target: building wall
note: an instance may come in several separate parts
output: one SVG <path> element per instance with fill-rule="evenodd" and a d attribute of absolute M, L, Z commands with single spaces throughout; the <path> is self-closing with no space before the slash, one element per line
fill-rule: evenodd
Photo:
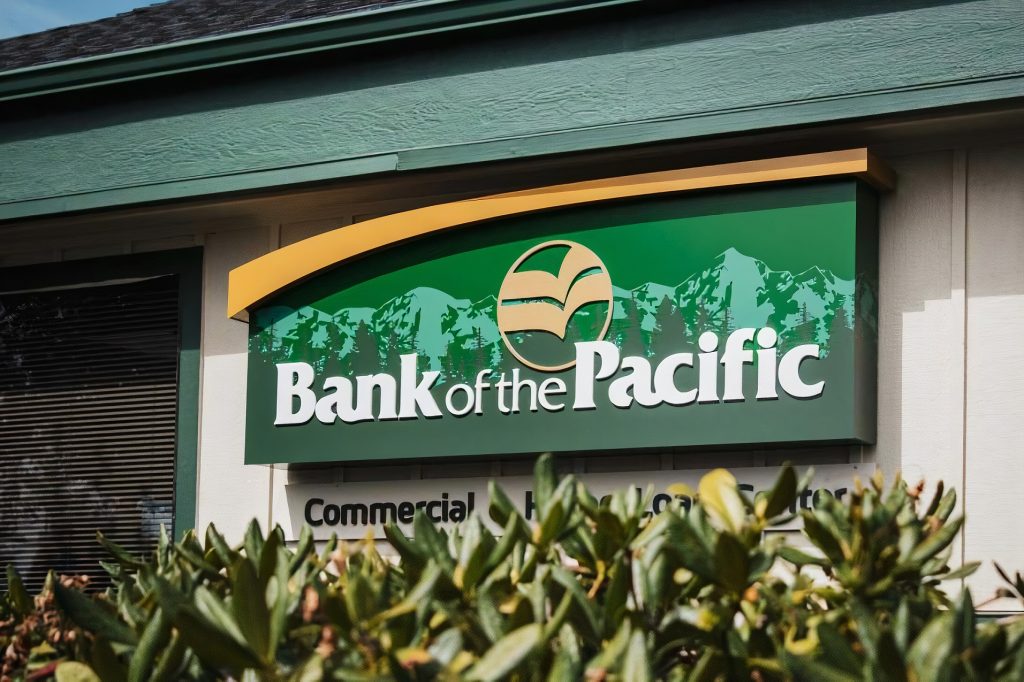
<path fill-rule="evenodd" d="M 921 152 L 895 152 L 884 156 L 899 176 L 898 189 L 882 198 L 880 220 L 880 307 L 878 437 L 877 446 L 799 451 L 615 456 L 570 462 L 576 471 L 635 471 L 730 466 L 771 466 L 785 459 L 812 464 L 874 462 L 889 478 L 899 471 L 910 481 L 940 479 L 957 488 L 969 522 L 954 557 L 987 561 L 971 584 L 977 600 L 991 594 L 998 581 L 989 559 L 1015 569 L 1024 567 L 1024 544 L 1015 541 L 1024 532 L 1024 518 L 1014 509 L 1024 485 L 1024 467 L 1014 465 L 1024 429 L 1024 345 L 1018 339 L 1024 328 L 1024 143 Z M 104 216 L 81 218 L 70 224 L 7 226 L 0 250 L 0 266 L 199 245 L 204 246 L 203 347 L 197 525 L 201 530 L 211 522 L 236 539 L 252 516 L 269 524 L 290 480 L 328 476 L 344 481 L 511 475 L 528 473 L 530 462 L 497 460 L 409 466 L 351 466 L 306 473 L 243 465 L 246 326 L 225 317 L 227 270 L 274 248 L 366 217 L 456 198 L 451 194 L 419 194 L 384 200 L 342 193 L 315 202 L 298 199 L 206 208 L 199 217 L 187 211 L 139 212 L 109 220 Z"/>

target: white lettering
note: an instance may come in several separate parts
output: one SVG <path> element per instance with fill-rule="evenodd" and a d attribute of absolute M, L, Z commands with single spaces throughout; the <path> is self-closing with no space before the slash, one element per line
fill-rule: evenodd
<path fill-rule="evenodd" d="M 378 389 L 380 398 L 378 416 L 378 420 L 393 420 L 398 418 L 396 407 L 397 398 L 396 381 L 393 377 L 387 374 L 376 374 L 356 377 L 357 395 L 356 421 L 365 421 L 374 419 L 373 408 L 374 388 Z"/>
<path fill-rule="evenodd" d="M 756 400 L 771 400 L 779 398 L 776 389 L 777 351 L 774 347 L 778 339 L 778 335 L 774 329 L 767 327 L 758 331 L 756 339 L 760 348 L 757 352 L 758 386 L 756 396 Z"/>
<path fill-rule="evenodd" d="M 453 416 L 460 417 L 465 415 L 472 411 L 474 406 L 474 396 L 473 387 L 466 384 L 455 384 L 446 392 L 445 399 L 445 404 L 447 409 Z M 462 392 L 466 394 L 466 404 L 461 408 L 456 407 L 454 401 L 454 397 L 457 392 Z"/>
<path fill-rule="evenodd" d="M 785 392 L 791 396 L 798 398 L 813 398 L 821 395 L 823 391 L 825 382 L 821 381 L 814 384 L 806 384 L 802 379 L 799 372 L 802 361 L 809 358 L 819 359 L 820 355 L 819 345 L 813 344 L 805 344 L 797 346 L 783 355 L 779 362 L 778 373 L 779 383 Z"/>
<path fill-rule="evenodd" d="M 538 399 L 541 405 L 546 411 L 553 412 L 561 411 L 565 407 L 565 403 L 554 403 L 549 400 L 549 396 L 561 395 L 565 395 L 567 391 L 565 382 L 558 378 L 548 378 L 540 384 L 538 392 Z"/>
<path fill-rule="evenodd" d="M 413 354 L 400 355 L 401 384 L 399 418 L 408 419 L 418 417 L 417 410 L 424 416 L 430 418 L 443 416 L 430 392 L 431 387 L 435 384 L 441 373 L 437 371 L 424 371 L 421 379 L 417 383 L 417 355 Z"/>
<path fill-rule="evenodd" d="M 655 371 L 654 380 L 654 389 L 660 400 L 671 405 L 682 406 L 694 402 L 697 398 L 698 393 L 697 388 L 685 391 L 680 391 L 675 384 L 675 373 L 681 367 L 693 367 L 693 353 L 677 353 L 669 356 L 659 363 Z"/>
<path fill-rule="evenodd" d="M 745 344 L 752 341 L 756 330 L 752 328 L 744 328 L 736 330 L 729 335 L 726 341 L 721 363 L 724 367 L 724 388 L 723 401 L 732 402 L 744 400 L 743 389 L 743 365 L 752 363 L 754 358 L 754 352 L 745 348 Z"/>
<path fill-rule="evenodd" d="M 576 343 L 575 399 L 573 405 L 573 410 L 595 409 L 596 405 L 594 401 L 594 381 L 609 378 L 617 370 L 620 356 L 618 348 L 612 343 L 605 341 Z M 600 367 L 595 373 L 595 356 L 599 356 L 601 362 Z"/>
<path fill-rule="evenodd" d="M 483 369 L 477 375 L 475 385 L 475 414 L 483 414 L 483 406 L 482 393 L 485 389 L 490 387 L 489 383 L 484 381 L 484 377 L 492 373 L 492 370 L 488 369 Z"/>
<path fill-rule="evenodd" d="M 303 424 L 309 421 L 314 415 L 316 404 L 316 397 L 311 388 L 314 378 L 314 370 L 310 364 L 301 363 L 282 363 L 277 365 L 277 393 L 275 425 L 286 425 Z M 299 405 L 297 410 L 293 410 L 295 398 L 299 398 Z"/>
<path fill-rule="evenodd" d="M 506 380 L 506 375 L 502 373 L 495 385 L 498 395 L 498 410 L 503 414 L 510 414 L 511 410 L 507 405 L 505 401 L 506 393 L 505 394 L 507 388 L 511 387 L 512 382 Z"/>
<path fill-rule="evenodd" d="M 511 401 L 512 401 L 511 411 L 517 414 L 520 410 L 519 404 L 520 392 L 524 387 L 527 389 L 529 397 L 529 411 L 534 412 L 538 411 L 537 400 L 537 386 L 535 382 L 528 379 L 520 380 L 520 369 L 514 368 L 512 374 L 512 383 L 511 387 L 512 395 Z"/>
<path fill-rule="evenodd" d="M 717 387 L 718 377 L 718 356 L 717 352 L 718 344 L 718 337 L 712 331 L 702 333 L 698 340 L 698 346 L 702 352 L 698 354 L 699 374 L 699 382 L 698 403 L 708 403 L 719 402 Z"/>
<path fill-rule="evenodd" d="M 340 377 L 328 377 L 324 383 L 324 390 L 328 392 L 316 404 L 316 418 L 323 423 L 329 424 L 334 422 L 339 416 L 343 422 L 350 423 L 357 421 L 357 414 L 353 402 L 353 388 L 352 383 L 349 379 Z"/>
<path fill-rule="evenodd" d="M 651 370 L 650 363 L 644 358 L 632 356 L 623 358 L 621 367 L 631 371 L 628 375 L 614 379 L 609 388 L 609 399 L 614 406 L 627 409 L 635 399 L 638 404 L 645 407 L 652 407 L 659 404 L 660 400 L 651 388 Z"/>

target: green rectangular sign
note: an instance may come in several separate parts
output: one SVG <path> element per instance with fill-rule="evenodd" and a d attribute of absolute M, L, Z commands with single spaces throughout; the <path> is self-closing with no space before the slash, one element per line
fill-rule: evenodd
<path fill-rule="evenodd" d="M 876 202 L 873 192 L 857 180 L 845 179 L 604 203 L 511 217 L 461 228 L 393 247 L 331 269 L 283 291 L 250 312 L 246 463 L 295 463 L 640 448 L 798 443 L 872 443 L 875 437 L 877 302 Z"/>

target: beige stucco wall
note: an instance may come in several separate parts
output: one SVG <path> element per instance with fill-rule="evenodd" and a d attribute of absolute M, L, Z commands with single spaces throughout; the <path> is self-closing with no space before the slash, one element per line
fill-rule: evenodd
<path fill-rule="evenodd" d="M 959 490 L 968 521 L 958 555 L 987 562 L 971 583 L 976 600 L 991 594 L 998 582 L 990 560 L 1024 570 L 1024 517 L 1018 507 L 1024 485 L 1024 467 L 1016 462 L 1024 436 L 1024 298 L 1024 145 L 1019 144 L 891 154 L 885 157 L 899 175 L 899 188 L 882 199 L 880 221 L 880 306 L 878 443 L 871 448 L 835 448 L 791 454 L 802 463 L 874 462 L 889 476 L 900 470 L 907 479 L 944 480 Z M 365 217 L 451 197 L 438 190 L 429 197 L 362 200 L 347 194 L 321 196 L 317 201 L 257 202 L 223 210 L 140 212 L 110 220 L 98 215 L 58 224 L 7 227 L 0 245 L 0 266 L 197 245 L 204 245 L 203 353 L 197 523 L 201 529 L 211 522 L 236 538 L 253 515 L 267 524 L 282 501 L 289 471 L 243 465 L 246 327 L 225 317 L 227 270 L 278 246 Z M 525 462 L 475 461 L 469 463 L 338 468 L 326 474 L 340 480 L 391 480 L 467 476 L 496 476 L 527 473 Z M 573 462 L 577 470 L 617 471 L 699 467 L 720 463 L 729 466 L 770 466 L 788 453 L 744 452 L 709 455 L 628 456 Z"/>

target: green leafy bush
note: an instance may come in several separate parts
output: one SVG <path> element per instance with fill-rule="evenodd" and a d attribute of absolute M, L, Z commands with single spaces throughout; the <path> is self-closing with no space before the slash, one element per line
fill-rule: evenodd
<path fill-rule="evenodd" d="M 599 501 L 572 477 L 556 478 L 550 457 L 540 457 L 535 472 L 536 519 L 527 522 L 497 485 L 491 487 L 490 525 L 476 513 L 451 533 L 416 515 L 413 540 L 391 525 L 385 531 L 399 559 L 382 558 L 371 542 L 329 544 L 318 552 L 307 529 L 295 547 L 287 547 L 280 527 L 265 536 L 254 521 L 240 545 L 231 547 L 212 526 L 201 541 L 191 532 L 176 544 L 164 536 L 151 558 L 134 557 L 102 538 L 114 559 L 105 565 L 114 585 L 98 596 L 52 578 L 33 604 L 14 575 L 0 605 L 0 648 L 20 656 L 3 674 L 12 679 L 44 675 L 55 666 L 58 680 L 429 680 L 899 680 L 1024 679 L 1024 620 L 978 624 L 970 593 L 955 583 L 977 565 L 950 570 L 948 562 L 962 519 L 951 517 L 956 495 L 941 489 L 927 505 L 901 480 L 886 489 L 877 477 L 842 502 L 825 498 L 815 509 L 802 511 L 802 543 L 787 544 L 787 534 L 764 532 L 787 521 L 803 483 L 786 467 L 771 492 L 746 500 L 729 473 L 721 469 L 704 476 L 690 511 L 676 504 L 654 517 L 645 514 L 649 502 L 632 487 Z M 1024 583 L 1018 574 L 1003 595 L 1022 596 Z M 55 639 L 39 624 L 41 609 L 48 609 Z M 952 600 L 942 584 L 949 581 L 959 595 Z"/>

